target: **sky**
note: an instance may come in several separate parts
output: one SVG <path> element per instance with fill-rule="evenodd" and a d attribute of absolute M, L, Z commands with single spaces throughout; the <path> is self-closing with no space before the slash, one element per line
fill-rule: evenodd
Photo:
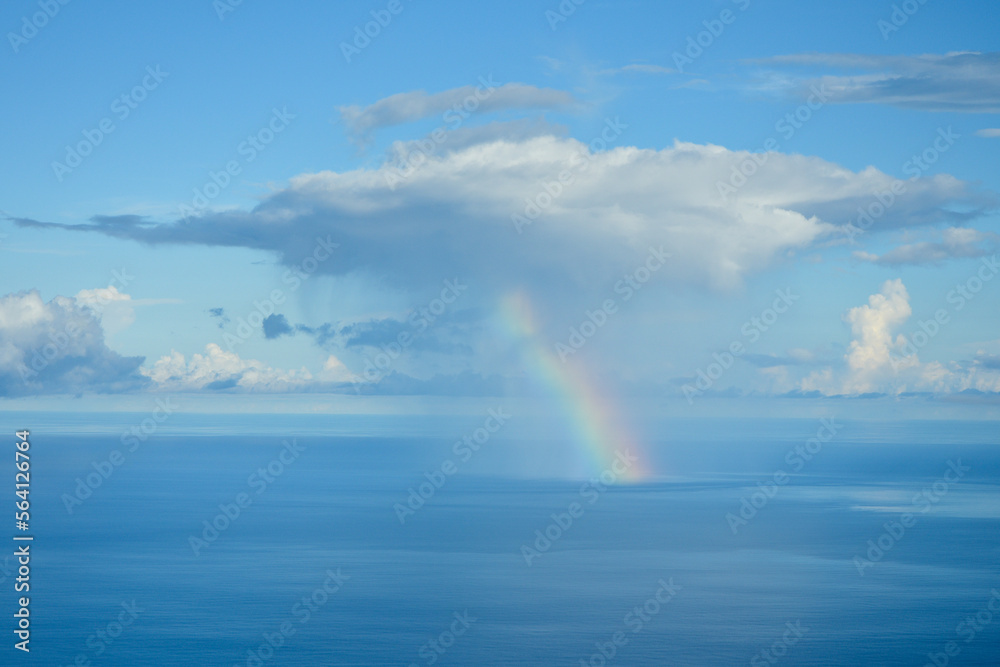
<path fill-rule="evenodd" d="M 1000 15 L 984 2 L 598 2 L 423 3 L 411 0 L 345 3 L 182 0 L 166 5 L 17 1 L 0 9 L 4 91 L 0 216 L 0 395 L 8 406 L 38 409 L 124 408 L 165 395 L 185 395 L 201 408 L 239 411 L 329 409 L 411 410 L 424 399 L 557 394 L 578 385 L 658 413 L 727 415 L 798 410 L 834 402 L 858 414 L 997 416 L 1000 397 L 998 214 L 1000 203 Z"/>

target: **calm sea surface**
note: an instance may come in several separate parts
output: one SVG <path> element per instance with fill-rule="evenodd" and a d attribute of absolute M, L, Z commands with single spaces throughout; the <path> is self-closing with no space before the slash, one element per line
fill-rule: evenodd
<path fill-rule="evenodd" d="M 122 442 L 121 435 L 146 415 L 6 415 L 12 460 L 15 428 L 32 429 L 31 655 L 16 652 L 9 613 L 0 663 L 47 665 L 696 665 L 925 665 L 935 656 L 939 664 L 1000 665 L 1000 608 L 1000 430 L 997 423 L 928 422 L 903 424 L 844 422 L 837 434 L 807 458 L 794 452 L 819 430 L 818 420 L 682 422 L 646 439 L 651 475 L 637 483 L 588 484 L 584 475 L 558 473 L 561 457 L 576 471 L 571 446 L 503 428 L 466 461 L 452 446 L 484 418 L 268 417 L 174 417 L 148 439 Z M 1 561 L 0 601 L 9 612 L 15 609 L 13 557 Z M 3 554 L 13 553 L 11 518 Z"/>

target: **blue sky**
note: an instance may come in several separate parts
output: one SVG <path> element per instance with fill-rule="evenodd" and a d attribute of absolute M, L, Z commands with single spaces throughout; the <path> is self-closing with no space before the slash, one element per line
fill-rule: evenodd
<path fill-rule="evenodd" d="M 332 395 L 383 395 L 390 406 L 416 397 L 530 393 L 522 340 L 505 330 L 502 303 L 514 293 L 527 295 L 539 325 L 533 336 L 557 362 L 581 366 L 616 393 L 685 410 L 702 401 L 732 412 L 720 396 L 768 401 L 912 397 L 912 412 L 965 402 L 995 414 L 1000 385 L 999 282 L 986 279 L 970 299 L 954 291 L 995 273 L 1000 135 L 999 19 L 989 3 L 901 3 L 657 2 L 360 3 L 226 4 L 197 0 L 155 8 L 133 3 L 69 4 L 10 2 L 2 10 L 5 104 L 0 232 L 5 281 L 0 300 L 0 394 L 38 407 L 65 406 L 94 395 L 112 407 L 159 393 L 194 393 L 200 402 L 254 406 Z M 577 350 L 572 335 L 610 298 L 615 308 Z M 898 190 L 870 227 L 850 232 L 859 206 L 868 207 Z M 365 372 L 401 333 L 412 336 L 386 368 Z M 615 289 L 622 279 L 655 265 L 640 290 Z M 54 356 L 26 376 L 22 369 L 50 342 Z M 81 144 L 88 153 L 73 167 L 66 151 Z M 532 219 L 527 201 L 550 202 Z M 737 342 L 745 347 L 729 365 L 725 355 Z M 651 248 L 671 257 L 648 264 Z M 752 320 L 776 316 L 766 331 Z M 52 342 L 72 326 L 67 343 Z"/>

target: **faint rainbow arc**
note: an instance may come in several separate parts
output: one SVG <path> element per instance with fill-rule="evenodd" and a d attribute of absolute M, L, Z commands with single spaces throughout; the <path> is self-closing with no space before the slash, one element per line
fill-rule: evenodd
<path fill-rule="evenodd" d="M 507 294 L 502 300 L 501 311 L 503 320 L 511 335 L 526 342 L 531 357 L 529 366 L 538 380 L 548 388 L 561 402 L 576 439 L 598 471 L 606 470 L 621 453 L 629 452 L 638 459 L 621 475 L 626 481 L 637 482 L 651 475 L 643 448 L 626 427 L 612 397 L 599 392 L 583 368 L 569 360 L 564 362 L 549 350 L 540 339 L 536 320 L 530 300 L 523 290 Z"/>

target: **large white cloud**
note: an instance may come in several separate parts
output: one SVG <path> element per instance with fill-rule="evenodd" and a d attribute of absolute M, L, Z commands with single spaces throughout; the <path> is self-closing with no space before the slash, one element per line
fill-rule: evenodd
<path fill-rule="evenodd" d="M 895 179 L 871 167 L 855 172 L 818 158 L 772 153 L 737 192 L 721 198 L 718 184 L 727 183 L 753 158 L 749 152 L 680 142 L 659 151 L 622 145 L 595 153 L 595 147 L 621 145 L 628 126 L 612 119 L 591 145 L 574 139 L 548 136 L 492 141 L 434 154 L 401 177 L 397 166 L 300 175 L 253 210 L 221 212 L 164 224 L 100 217 L 85 225 L 63 225 L 20 219 L 17 224 L 95 232 L 152 243 L 189 243 L 251 247 L 275 251 L 286 265 L 296 267 L 318 250 L 318 238 L 341 244 L 316 271 L 336 275 L 359 273 L 415 292 L 432 293 L 446 277 L 474 281 L 477 293 L 489 298 L 513 285 L 528 287 L 549 305 L 564 303 L 569 295 L 606 288 L 642 262 L 650 247 L 665 246 L 674 257 L 658 275 L 659 281 L 731 288 L 792 252 L 838 235 L 838 227 L 852 223 L 859 205 L 872 203 L 873 193 L 887 190 Z M 868 233 L 911 224 L 929 224 L 953 219 L 957 207 L 977 210 L 986 205 L 978 193 L 955 178 L 940 176 L 912 181 Z"/>
<path fill-rule="evenodd" d="M 85 391 L 100 392 L 116 392 L 139 388 L 148 382 L 137 372 L 143 357 L 123 357 L 109 349 L 105 343 L 104 330 L 92 309 L 71 298 L 58 296 L 46 303 L 36 290 L 0 296 L 0 396 L 16 396 L 38 394 L 73 394 Z"/>
<path fill-rule="evenodd" d="M 345 171 L 302 174 L 250 211 L 211 212 L 171 223 L 101 216 L 84 225 L 64 225 L 20 219 L 18 225 L 95 232 L 156 245 L 169 243 L 256 248 L 274 252 L 294 279 L 295 271 L 351 277 L 378 287 L 404 291 L 415 308 L 438 297 L 447 279 L 467 285 L 461 308 L 490 315 L 504 293 L 523 288 L 545 315 L 540 335 L 556 341 L 581 314 L 614 294 L 611 287 L 644 264 L 652 250 L 670 254 L 645 296 L 651 305 L 669 288 L 677 285 L 737 290 L 746 279 L 800 253 L 847 239 L 843 228 L 854 220 L 858 207 L 874 201 L 872 193 L 888 191 L 896 179 L 872 167 L 856 172 L 819 158 L 778 153 L 753 154 L 717 146 L 678 142 L 659 150 L 627 146 L 628 124 L 611 118 L 591 143 L 545 133 L 442 146 L 402 173 L 394 163 Z M 326 379 L 317 368 L 318 381 L 211 350 L 190 360 L 173 356 L 157 361 L 149 374 L 159 387 L 204 389 L 312 390 Z M 890 208 L 860 238 L 863 243 L 887 229 L 952 221 L 960 208 L 967 217 L 989 206 L 988 198 L 956 178 L 940 175 L 909 181 Z M 821 385 L 824 391 L 859 391 L 878 382 L 859 373 L 851 383 L 838 376 Z M 501 350 L 490 360 L 477 357 L 473 372 L 500 373 Z M 720 196 L 720 183 L 737 184 L 736 191 Z M 330 378 L 348 376 L 330 367 Z M 646 311 L 667 317 L 653 305 Z M 753 172 L 744 182 L 741 170 Z"/>
<path fill-rule="evenodd" d="M 801 381 L 800 388 L 808 392 L 818 391 L 828 395 L 852 395 L 872 393 L 884 393 L 895 394 L 928 388 L 928 374 L 938 370 L 921 364 L 916 354 L 912 354 L 906 337 L 898 331 L 912 314 L 907 289 L 900 279 L 886 280 L 877 293 L 870 296 L 867 304 L 851 308 L 843 318 L 851 327 L 852 338 L 841 368 L 829 367 L 814 371 Z"/>
<path fill-rule="evenodd" d="M 911 357 L 897 361 L 896 357 L 902 356 L 906 341 L 902 335 L 893 336 L 893 331 L 897 330 L 911 315 L 909 296 L 901 280 L 895 279 L 884 283 L 879 293 L 869 297 L 868 304 L 850 309 L 844 319 L 851 327 L 853 336 L 846 358 L 848 369 L 848 376 L 843 389 L 845 393 L 864 393 L 882 389 L 881 383 L 885 378 L 886 374 L 910 367 L 917 361 Z"/>
<path fill-rule="evenodd" d="M 447 266 L 463 275 L 478 275 L 492 282 L 571 276 L 579 281 L 603 280 L 640 262 L 650 246 L 668 245 L 681 259 L 666 271 L 676 279 L 731 288 L 748 273 L 765 267 L 777 252 L 805 246 L 833 228 L 814 218 L 780 206 L 775 197 L 752 196 L 724 205 L 714 185 L 741 156 L 713 147 L 679 143 L 662 151 L 621 148 L 594 154 L 581 142 L 547 136 L 519 142 L 498 141 L 466 148 L 426 162 L 390 191 L 384 170 L 312 174 L 293 178 L 290 190 L 325 208 L 339 209 L 344 221 L 336 231 L 351 238 L 346 242 L 359 269 L 372 268 L 401 280 L 420 280 L 430 266 Z"/>

